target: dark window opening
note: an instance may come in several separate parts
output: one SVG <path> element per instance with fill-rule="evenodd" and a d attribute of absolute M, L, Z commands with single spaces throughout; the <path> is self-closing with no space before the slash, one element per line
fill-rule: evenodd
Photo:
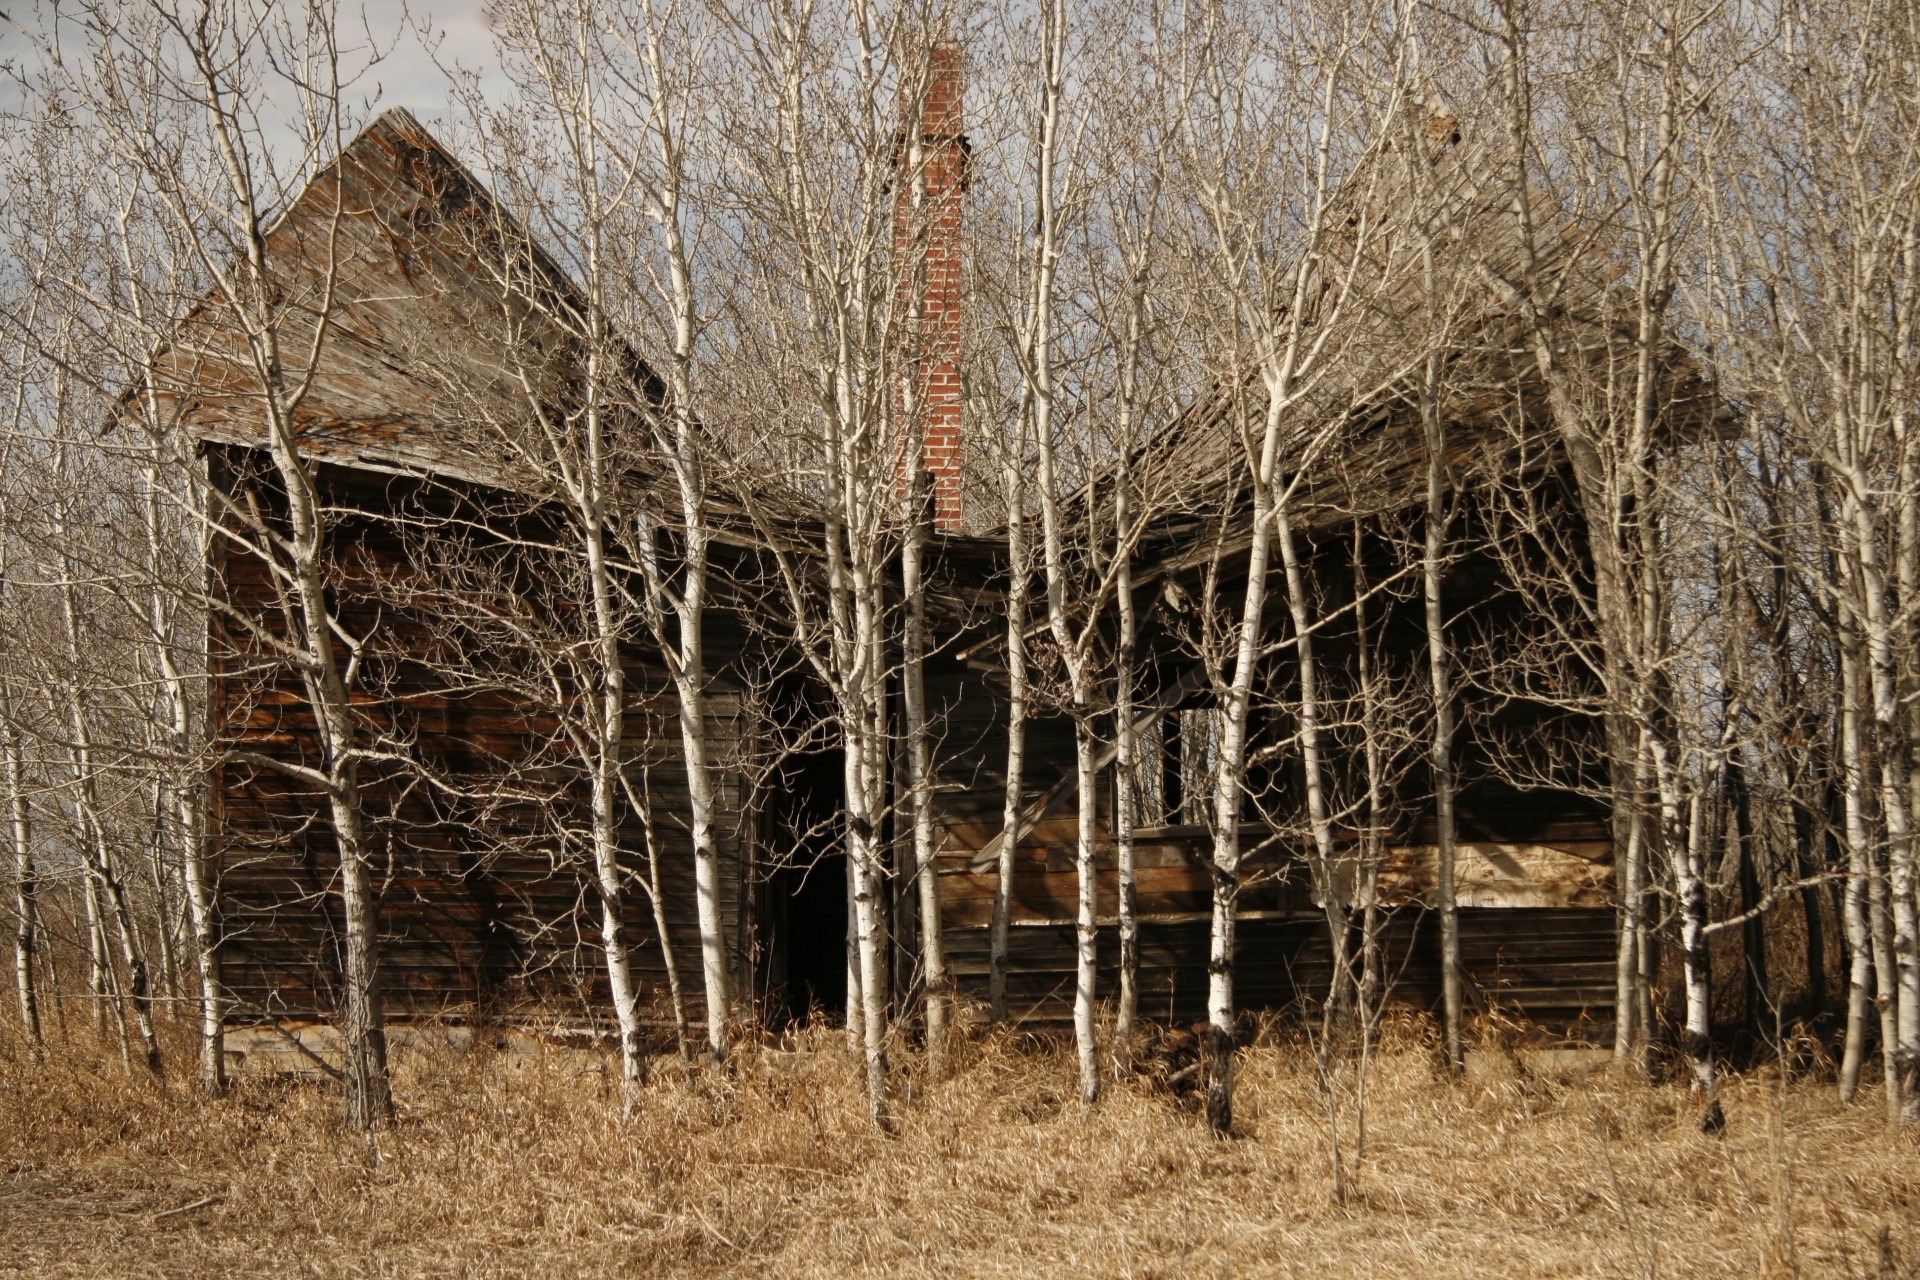
<path fill-rule="evenodd" d="M 1137 733 L 1133 786 L 1136 827 L 1203 825 L 1209 821 L 1225 718 L 1216 708 L 1198 707 L 1170 711 L 1153 719 Z"/>

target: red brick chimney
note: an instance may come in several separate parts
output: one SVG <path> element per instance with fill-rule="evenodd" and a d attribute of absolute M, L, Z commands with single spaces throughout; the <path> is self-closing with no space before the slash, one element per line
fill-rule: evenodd
<path fill-rule="evenodd" d="M 961 336 L 962 202 L 968 146 L 962 118 L 962 54 L 958 42 L 942 40 L 930 47 L 924 83 L 907 85 L 897 166 L 903 170 L 895 184 L 893 250 L 897 267 L 896 301 L 906 333 L 907 364 L 895 396 L 908 433 L 918 432 L 919 453 L 929 481 L 933 527 L 941 533 L 958 533 L 962 524 L 962 396 L 959 367 Z M 902 494 L 908 493 L 915 438 L 900 439 L 897 483 Z M 917 144 L 911 121 L 917 105 L 919 121 Z"/>

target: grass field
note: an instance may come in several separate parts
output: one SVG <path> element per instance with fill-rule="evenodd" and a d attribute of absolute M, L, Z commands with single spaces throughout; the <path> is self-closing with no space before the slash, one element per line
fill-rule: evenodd
<path fill-rule="evenodd" d="M 1725 1132 L 1703 1136 L 1682 1088 L 1623 1079 L 1606 1069 L 1544 1068 L 1493 1048 L 1477 1054 L 1465 1081 L 1445 1080 L 1421 1027 L 1396 1028 L 1366 1076 L 1365 1150 L 1354 1151 L 1359 1110 L 1351 1074 L 1326 1090 L 1304 1046 L 1269 1037 L 1243 1053 L 1237 1136 L 1212 1138 L 1192 1105 L 1143 1074 L 1119 1084 L 1090 1112 L 1074 1101 L 1069 1055 L 1034 1037 L 991 1037 L 968 1044 L 952 1078 L 932 1086 L 903 1069 L 896 1135 L 868 1132 L 856 1073 L 837 1035 L 821 1032 L 795 1049 L 747 1048 L 725 1075 L 658 1070 L 636 1114 L 624 1117 L 603 1059 L 591 1053 L 413 1050 L 397 1060 L 398 1125 L 379 1139 L 376 1160 L 342 1125 L 331 1085 L 243 1076 L 227 1098 L 202 1101 L 184 1084 L 127 1077 L 115 1055 L 77 1041 L 32 1067 L 0 1038 L 0 1274 L 42 1276 L 1017 1276 L 1912 1276 L 1920 1273 L 1920 1142 L 1887 1128 L 1877 1093 L 1843 1111 L 1824 1077 L 1759 1071 L 1727 1082 Z M 1335 1121 L 1344 1172 L 1334 1176 Z"/>

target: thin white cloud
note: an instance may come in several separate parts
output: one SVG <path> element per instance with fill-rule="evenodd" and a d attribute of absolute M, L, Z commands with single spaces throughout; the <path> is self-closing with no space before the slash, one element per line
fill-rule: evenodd
<path fill-rule="evenodd" d="M 375 112 L 396 106 L 406 107 L 430 127 L 447 122 L 452 83 L 447 72 L 475 75 L 489 97 L 505 93 L 507 83 L 497 64 L 490 25 L 486 17 L 484 0 L 428 0 L 411 4 L 407 23 L 401 27 L 399 6 L 371 3 L 364 6 L 368 24 L 386 40 L 400 35 L 390 55 L 371 73 L 378 86 L 370 104 Z"/>
<path fill-rule="evenodd" d="M 413 0 L 405 5 L 377 0 L 342 5 L 340 37 L 352 61 L 366 58 L 371 43 L 385 55 L 348 90 L 347 101 L 364 121 L 391 107 L 405 107 L 435 131 L 449 130 L 457 115 L 450 109 L 453 84 L 449 72 L 476 77 L 483 93 L 498 100 L 509 87 L 498 66 L 484 0 Z M 39 43 L 48 37 L 55 6 L 51 0 L 0 0 L 0 65 L 8 69 L 0 78 L 0 113 L 12 114 L 24 107 L 20 82 L 32 80 L 43 64 Z"/>

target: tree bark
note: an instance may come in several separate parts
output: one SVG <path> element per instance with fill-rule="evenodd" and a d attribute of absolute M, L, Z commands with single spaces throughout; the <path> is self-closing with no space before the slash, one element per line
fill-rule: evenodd
<path fill-rule="evenodd" d="M 1447 483 L 1444 428 L 1437 394 L 1442 362 L 1437 352 L 1426 360 L 1420 403 L 1427 447 L 1427 480 L 1422 563 L 1422 588 L 1434 724 L 1428 757 L 1434 801 L 1436 853 L 1436 908 L 1440 926 L 1443 1035 L 1449 1068 L 1456 1076 L 1465 1070 L 1462 1029 L 1462 993 L 1458 917 L 1455 899 L 1455 784 L 1453 763 L 1454 711 L 1444 600 L 1444 563 L 1447 517 Z M 1431 292 L 1433 275 L 1429 248 L 1426 272 Z"/>
<path fill-rule="evenodd" d="M 38 949 L 38 874 L 35 866 L 31 818 L 19 740 L 12 726 L 9 708 L 0 712 L 0 751 L 4 751 L 9 813 L 9 832 L 13 846 L 14 900 L 15 983 L 22 1029 L 30 1062 L 41 1059 L 43 1040 L 34 970 Z"/>
<path fill-rule="evenodd" d="M 1028 573 L 1024 500 L 1024 459 L 1017 447 L 1007 464 L 1009 581 L 1007 586 L 1006 663 L 1008 682 L 1006 778 L 989 941 L 989 1015 L 998 1024 L 1008 1019 L 1007 990 L 1012 893 L 1025 799 L 1026 721 L 1028 717 L 1028 690 L 1026 645 Z"/>

